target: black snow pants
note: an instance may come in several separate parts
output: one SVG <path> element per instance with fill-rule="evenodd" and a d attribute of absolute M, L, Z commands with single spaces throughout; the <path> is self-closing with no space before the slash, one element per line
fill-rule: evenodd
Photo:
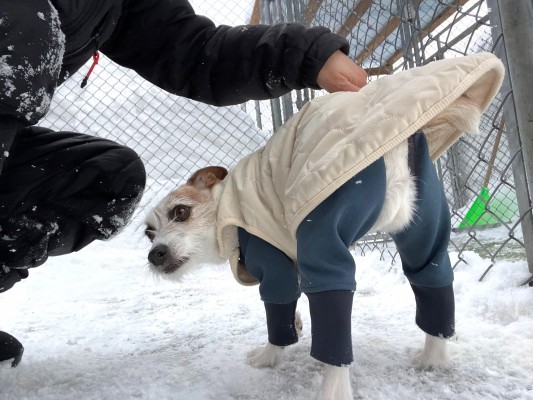
<path fill-rule="evenodd" d="M 0 292 L 7 290 L 28 273 L 25 269 L 42 265 L 49 256 L 61 255 L 80 250 L 96 239 L 107 239 L 127 223 L 139 201 L 145 185 L 145 172 L 143 164 L 138 155 L 129 148 L 101 138 L 70 132 L 59 132 L 37 127 L 29 127 L 18 130 L 0 173 Z"/>
<path fill-rule="evenodd" d="M 136 153 L 128 148 L 108 140 L 72 132 L 56 132 L 35 126 L 48 111 L 55 89 L 60 80 L 66 44 L 57 12 L 48 0 L 34 0 L 25 2 L 3 1 L 0 10 L 0 286 L 1 293 L 28 276 L 27 268 L 42 265 L 49 256 L 61 255 L 79 250 L 96 239 L 107 239 L 127 223 L 140 199 L 145 185 L 145 173 L 143 164 Z M 86 61 L 81 57 L 79 61 L 82 65 Z"/>

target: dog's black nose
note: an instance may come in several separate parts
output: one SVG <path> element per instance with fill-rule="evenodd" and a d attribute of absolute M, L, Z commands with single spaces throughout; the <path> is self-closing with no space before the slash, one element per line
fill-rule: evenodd
<path fill-rule="evenodd" d="M 156 266 L 158 266 L 162 265 L 167 257 L 168 252 L 168 248 L 166 245 L 162 244 L 157 244 L 149 253 L 148 258 L 149 262 Z"/>

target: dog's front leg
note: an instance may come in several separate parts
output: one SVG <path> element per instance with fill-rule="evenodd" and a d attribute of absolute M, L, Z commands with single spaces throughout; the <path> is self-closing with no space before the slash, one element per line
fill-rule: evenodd
<path fill-rule="evenodd" d="M 352 400 L 352 391 L 350 379 L 350 366 L 353 360 L 351 329 L 351 315 L 354 292 L 347 290 L 330 291 L 311 293 L 306 293 L 309 300 L 312 329 L 312 339 L 311 356 L 324 364 L 323 381 L 316 395 L 316 400 Z"/>
<path fill-rule="evenodd" d="M 265 303 L 265 307 L 267 319 L 267 323 L 269 342 L 264 346 L 259 347 L 251 351 L 247 354 L 247 358 L 250 365 L 257 368 L 272 367 L 277 365 L 281 360 L 284 347 L 296 342 L 301 334 L 303 324 L 299 313 L 295 311 L 296 305 L 296 301 L 289 304 L 279 304 Z"/>
<path fill-rule="evenodd" d="M 346 366 L 341 366 L 341 367 L 325 364 L 324 377 L 322 385 L 316 395 L 316 400 L 352 400 L 353 398 L 352 390 L 350 382 L 350 367 Z"/>
<path fill-rule="evenodd" d="M 278 365 L 282 358 L 283 346 L 278 346 L 268 343 L 264 346 L 258 347 L 254 349 L 247 354 L 247 358 L 250 365 L 256 368 L 274 367 L 274 366 Z"/>
<path fill-rule="evenodd" d="M 445 367 L 449 363 L 449 359 L 447 351 L 447 340 L 442 338 L 426 334 L 426 338 L 424 348 L 416 357 L 415 362 L 418 368 L 423 369 L 429 369 L 437 367 Z"/>

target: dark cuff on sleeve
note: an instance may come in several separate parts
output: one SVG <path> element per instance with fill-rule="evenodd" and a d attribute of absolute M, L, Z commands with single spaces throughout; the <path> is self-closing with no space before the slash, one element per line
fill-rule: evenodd
<path fill-rule="evenodd" d="M 295 343 L 298 341 L 298 337 L 295 325 L 295 313 L 297 301 L 287 304 L 282 304 L 264 303 L 266 312 L 268 335 L 268 342 L 277 346 L 287 346 Z"/>
<path fill-rule="evenodd" d="M 351 331 L 351 316 L 354 292 L 343 290 L 312 293 L 306 293 L 307 297 L 308 295 L 312 324 L 312 339 L 311 356 L 316 359 L 325 363 L 336 366 L 349 366 L 353 361 L 353 355 Z"/>
<path fill-rule="evenodd" d="M 317 83 L 317 77 L 321 69 L 332 54 L 338 50 L 347 55 L 349 51 L 349 44 L 346 39 L 336 34 L 326 31 L 325 31 L 313 42 L 305 56 L 303 67 L 304 74 L 303 76 L 303 80 L 306 86 L 314 89 L 321 90 Z M 311 28 L 315 30 L 320 28 Z"/>
<path fill-rule="evenodd" d="M 454 335 L 455 328 L 455 307 L 453 285 L 449 285 L 441 288 L 434 288 L 411 285 L 416 298 L 416 324 L 426 333 L 435 337 L 448 338 Z"/>

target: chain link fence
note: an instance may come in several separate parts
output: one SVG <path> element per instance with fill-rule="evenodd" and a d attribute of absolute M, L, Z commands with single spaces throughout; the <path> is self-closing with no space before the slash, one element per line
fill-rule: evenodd
<path fill-rule="evenodd" d="M 184 180 L 196 169 L 208 165 L 232 166 L 241 158 L 263 145 L 277 128 L 309 100 L 324 93 L 311 90 L 296 91 L 279 99 L 247 103 L 240 106 L 216 108 L 168 94 L 141 79 L 134 73 L 114 65 L 103 57 L 85 90 L 79 87 L 85 68 L 59 88 L 46 123 L 56 129 L 83 132 L 107 137 L 134 148 L 145 162 L 149 179 L 147 191 L 141 204 L 140 213 Z M 310 26 L 322 25 L 347 38 L 350 43 L 350 57 L 366 69 L 371 79 L 438 60 L 483 51 L 495 52 L 509 66 L 507 32 L 502 33 L 498 0 L 264 0 L 210 4 L 199 0 L 192 0 L 197 13 L 207 15 L 218 24 L 236 25 L 250 23 L 298 22 Z M 500 259 L 527 259 L 533 273 L 533 225 L 531 203 L 531 171 L 527 168 L 533 149 L 519 139 L 533 134 L 527 125 L 520 133 L 515 104 L 515 91 L 509 80 L 482 118 L 479 135 L 465 135 L 436 163 L 452 212 L 452 250 L 458 253 L 456 268 L 465 262 L 464 251 L 473 250 L 490 261 L 486 272 Z M 394 262 L 396 254 L 388 235 L 376 234 L 365 238 L 356 245 L 359 252 L 378 251 L 390 254 Z M 531 58 L 533 39 L 525 37 L 525 48 Z"/>

